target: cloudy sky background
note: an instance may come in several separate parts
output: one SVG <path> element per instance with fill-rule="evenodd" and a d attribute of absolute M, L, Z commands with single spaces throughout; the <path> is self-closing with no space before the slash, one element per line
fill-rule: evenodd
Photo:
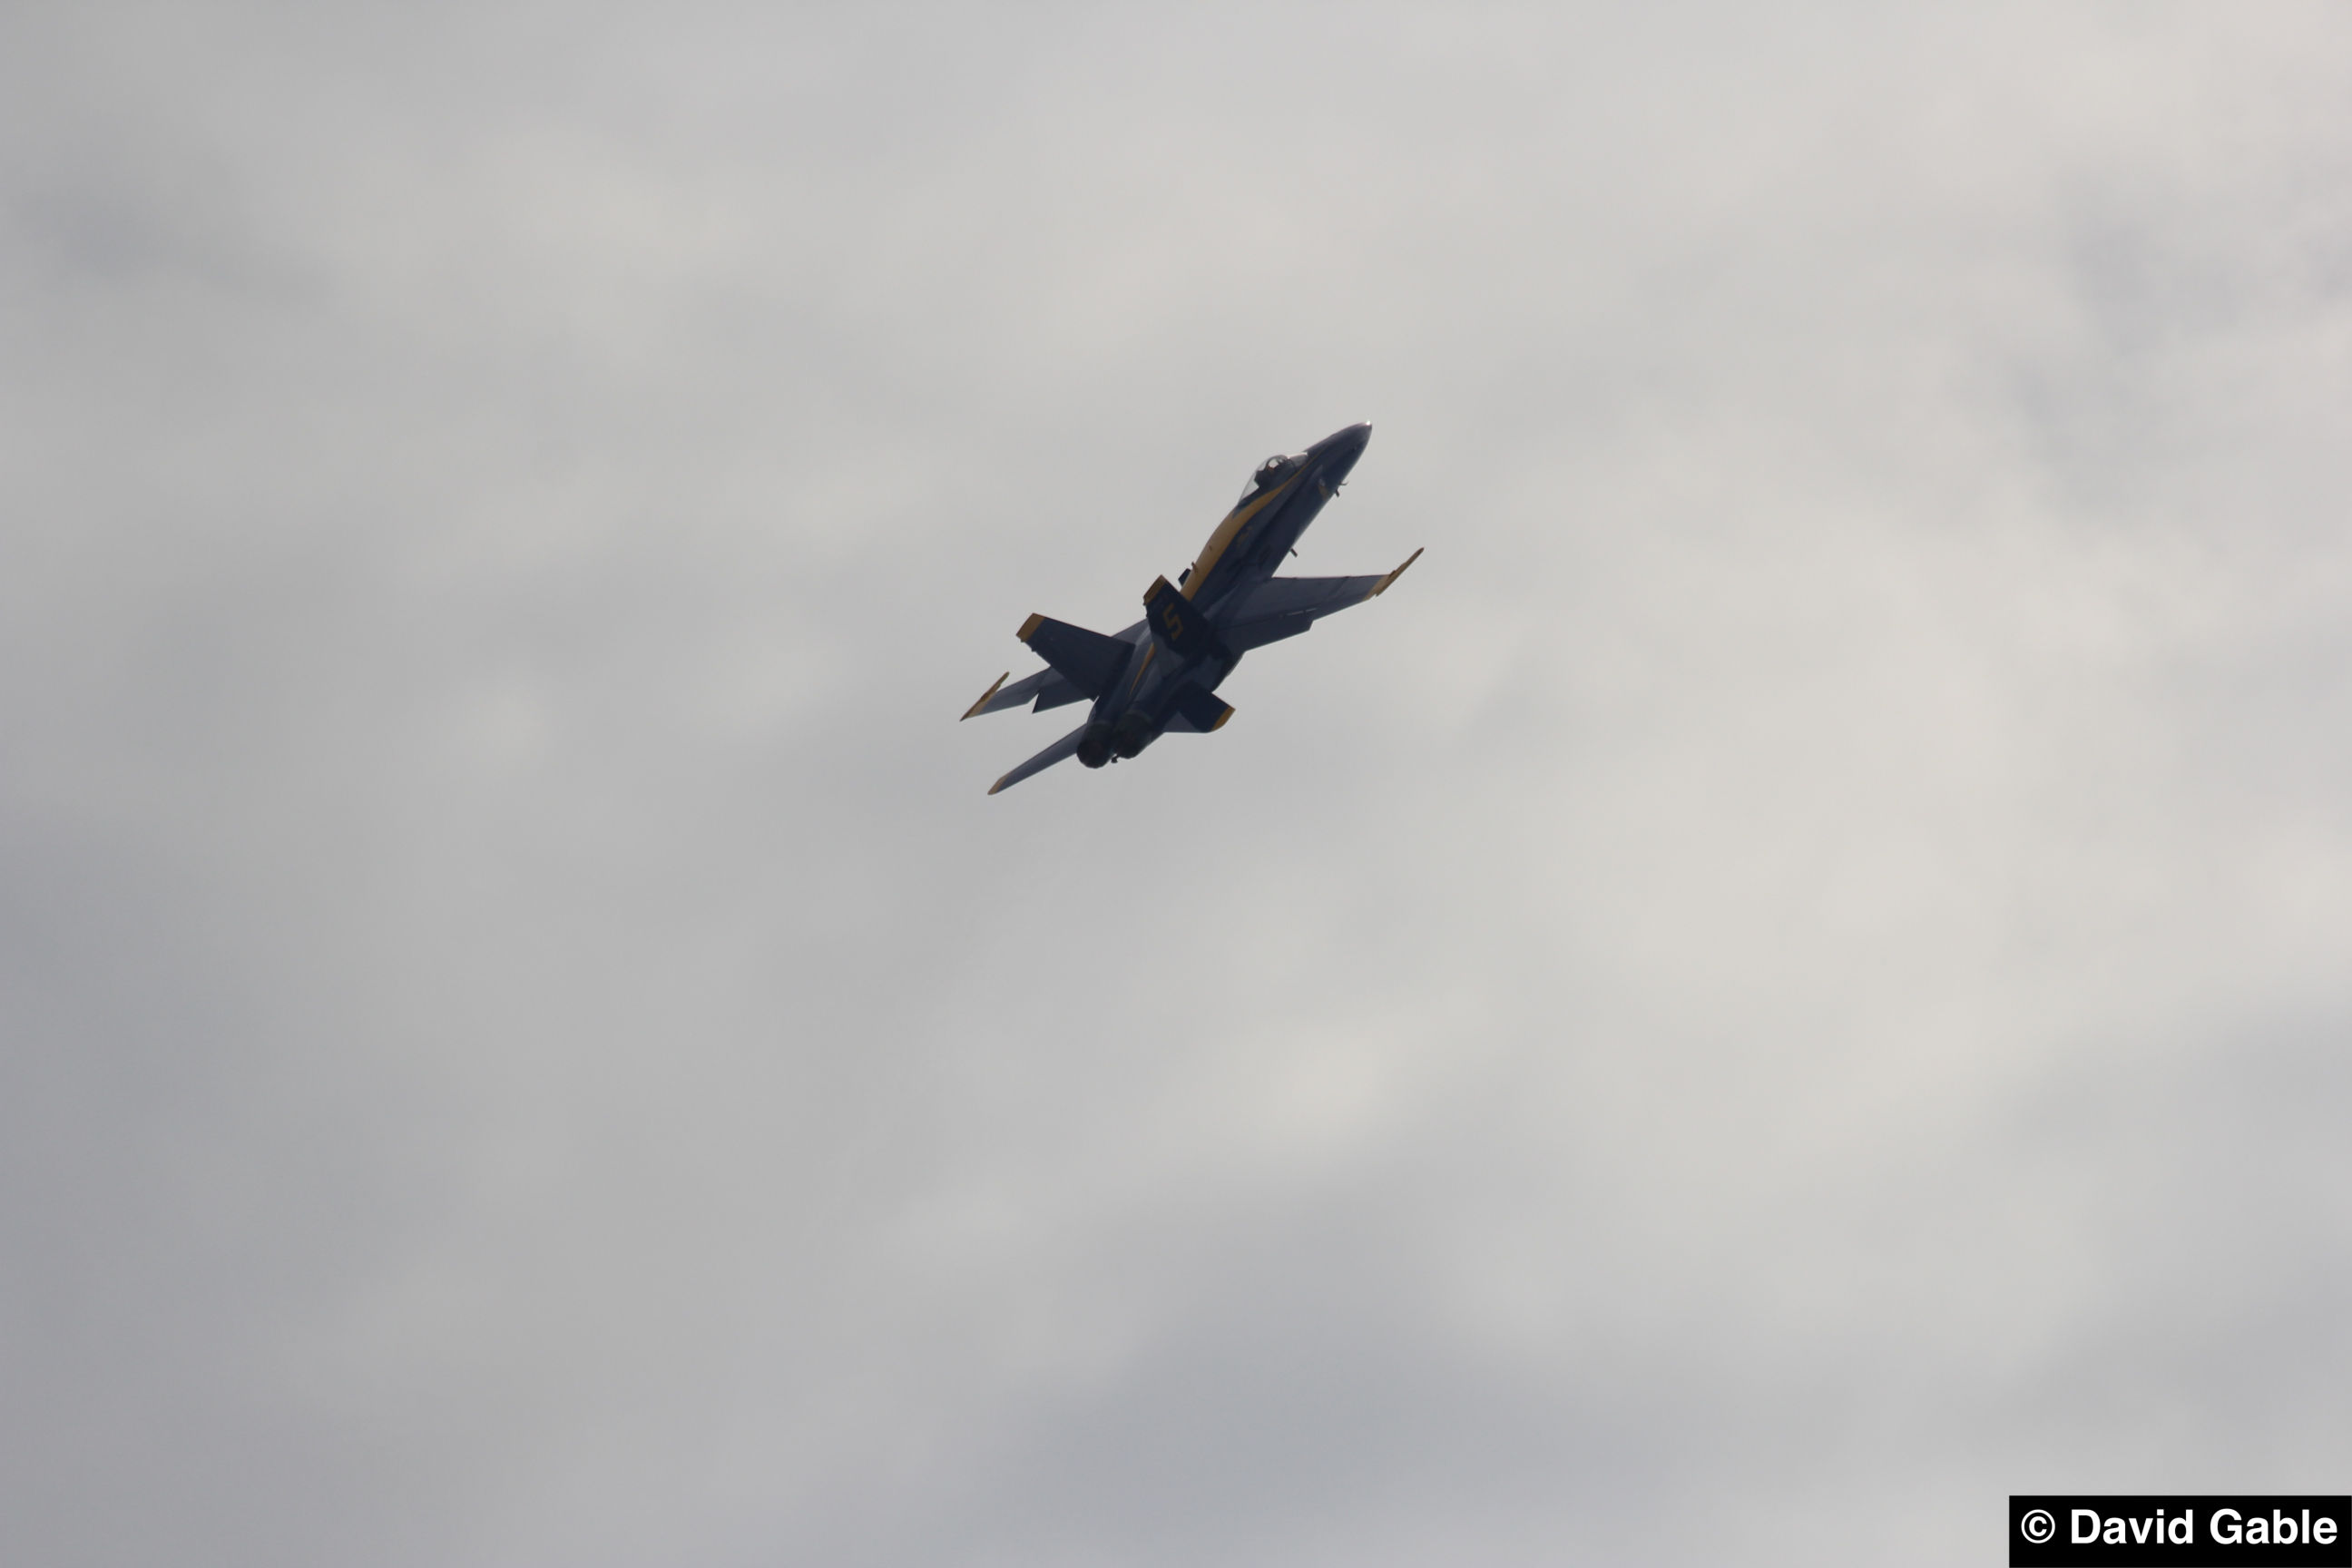
<path fill-rule="evenodd" d="M 1765 22 L 1749 8 L 264 7 L 12 6 L 0 23 L 0 1559 L 51 1564 L 1302 1564 L 1996 1561 L 2010 1490 L 2343 1489 L 2352 1475 L 2352 16 L 2327 6 L 1820 8 Z M 1396 593 L 1244 665 L 1223 732 L 982 795 L 1068 715 L 956 723 L 1034 610 L 1111 630 L 1192 552 L 1256 461 L 1367 417 L 1374 443 L 1294 569 L 1373 572 L 1429 547 Z"/>

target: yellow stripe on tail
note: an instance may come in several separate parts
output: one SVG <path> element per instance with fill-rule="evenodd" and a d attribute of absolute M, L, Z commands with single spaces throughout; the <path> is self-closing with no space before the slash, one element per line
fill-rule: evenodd
<path fill-rule="evenodd" d="M 1008 671 L 999 677 L 982 696 L 961 718 L 966 720 L 980 713 L 1003 685 L 1009 675 Z"/>

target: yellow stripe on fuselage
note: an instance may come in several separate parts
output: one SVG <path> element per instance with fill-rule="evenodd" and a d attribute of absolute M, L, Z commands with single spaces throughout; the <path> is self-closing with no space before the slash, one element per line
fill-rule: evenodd
<path fill-rule="evenodd" d="M 1217 563 L 1248 522 L 1276 499 L 1285 495 L 1300 476 L 1295 474 L 1282 484 L 1254 498 L 1233 510 L 1213 531 L 1193 565 L 1182 592 L 1183 597 L 1192 600 Z"/>

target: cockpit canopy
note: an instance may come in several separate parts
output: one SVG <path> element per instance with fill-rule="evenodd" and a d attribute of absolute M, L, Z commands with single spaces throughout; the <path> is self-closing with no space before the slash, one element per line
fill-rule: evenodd
<path fill-rule="evenodd" d="M 1305 458 L 1304 453 L 1293 455 L 1276 454 L 1267 458 L 1255 471 L 1249 484 L 1242 493 L 1239 503 L 1245 503 L 1255 495 L 1280 485 Z"/>

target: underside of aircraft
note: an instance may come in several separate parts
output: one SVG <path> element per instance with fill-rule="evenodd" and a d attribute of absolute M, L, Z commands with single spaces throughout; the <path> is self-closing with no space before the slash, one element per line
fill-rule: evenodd
<path fill-rule="evenodd" d="M 994 782 L 992 795 L 1072 755 L 1090 769 L 1138 754 L 1164 732 L 1213 732 L 1234 710 L 1214 694 L 1245 652 L 1307 631 L 1318 619 L 1380 595 L 1419 557 L 1419 549 L 1391 573 L 1341 577 L 1281 577 L 1274 573 L 1348 476 L 1370 440 L 1369 423 L 1339 430 L 1298 454 L 1277 454 L 1257 468 L 1242 497 L 1174 584 L 1159 577 L 1144 594 L 1144 618 L 1113 636 L 1032 614 L 1016 634 L 1047 667 L 1008 687 L 1008 670 L 963 714 L 964 719 L 1026 705 L 1036 712 L 1085 700 L 1091 703 L 1086 722 Z"/>

